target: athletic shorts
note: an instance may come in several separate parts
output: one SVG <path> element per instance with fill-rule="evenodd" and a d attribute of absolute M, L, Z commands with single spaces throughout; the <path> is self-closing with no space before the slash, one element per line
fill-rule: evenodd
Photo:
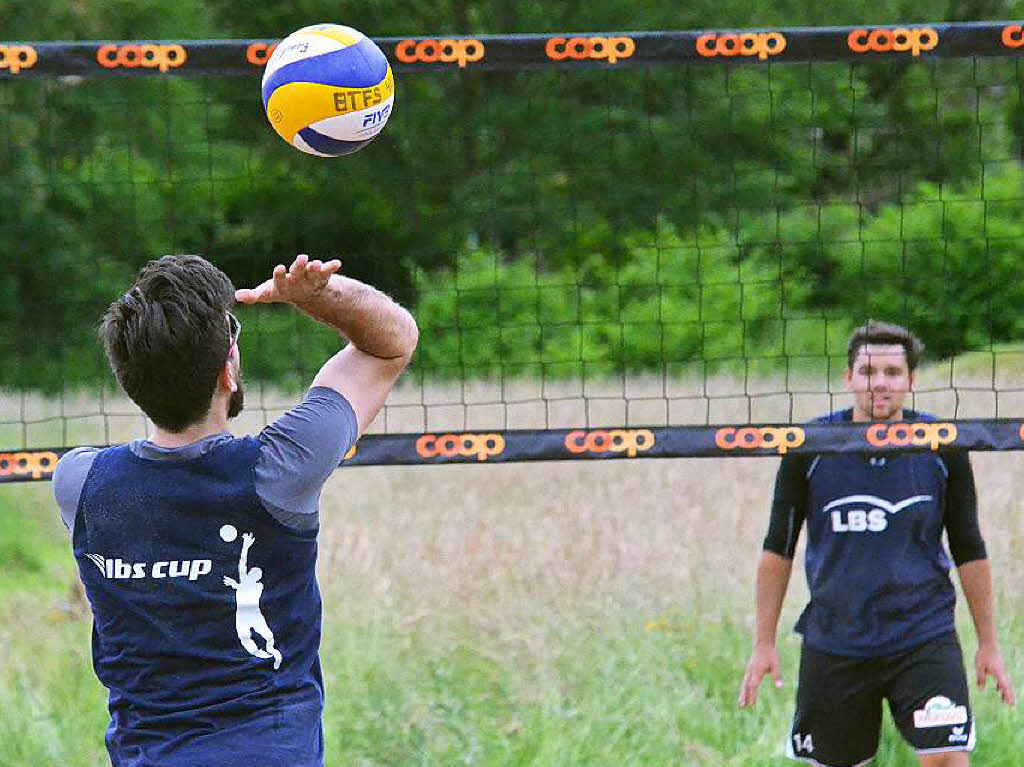
<path fill-rule="evenodd" d="M 796 710 L 787 750 L 791 758 L 829 767 L 850 767 L 868 762 L 876 753 L 879 740 L 883 699 L 887 700 L 895 723 L 904 738 L 919 754 L 973 750 L 975 743 L 974 721 L 968 698 L 968 686 L 961 649 L 955 632 L 933 639 L 905 652 L 868 659 L 841 657 L 817 651 L 804 645 L 801 654 Z"/>

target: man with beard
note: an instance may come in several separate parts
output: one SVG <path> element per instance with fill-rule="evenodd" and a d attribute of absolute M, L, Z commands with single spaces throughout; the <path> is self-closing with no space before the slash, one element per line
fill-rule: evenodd
<path fill-rule="evenodd" d="M 776 630 L 801 526 L 808 526 L 805 560 L 810 599 L 795 628 L 803 637 L 794 719 L 787 744 L 788 756 L 812 764 L 833 767 L 868 764 L 879 742 L 883 698 L 903 737 L 916 752 L 920 767 L 965 767 L 977 739 L 961 650 L 954 624 L 955 591 L 947 571 L 955 563 L 978 638 L 974 669 L 979 688 L 992 676 L 1003 701 L 1012 706 L 1015 698 L 996 634 L 989 562 L 978 522 L 973 474 L 966 451 L 785 456 L 777 475 L 770 522 L 758 568 L 754 643 L 738 699 L 740 707 L 755 705 L 759 683 L 768 674 L 781 687 Z M 817 422 L 875 423 L 935 421 L 931 416 L 903 407 L 924 346 L 908 329 L 888 323 L 871 322 L 855 331 L 848 342 L 846 383 L 853 396 L 853 407 L 820 417 Z M 950 554 L 942 542 L 945 530 Z"/>
<path fill-rule="evenodd" d="M 337 274 L 340 261 L 320 262 L 301 255 L 256 288 L 236 291 L 224 273 L 199 256 L 167 256 L 143 266 L 133 287 L 106 310 L 98 332 L 119 384 L 154 424 L 148 438 L 104 449 L 80 448 L 65 454 L 54 472 L 54 490 L 93 613 L 93 665 L 98 678 L 109 690 L 106 746 L 117 767 L 256 764 L 319 767 L 325 762 L 321 720 L 324 697 L 319 657 L 321 602 L 315 575 L 319 493 L 326 480 L 377 413 L 415 349 L 419 333 L 411 315 L 375 288 Z M 243 398 L 238 341 L 242 326 L 229 310 L 235 300 L 244 303 L 288 303 L 346 336 L 350 343 L 321 367 L 303 401 L 255 436 L 236 438 L 227 429 L 228 420 L 242 412 Z"/>

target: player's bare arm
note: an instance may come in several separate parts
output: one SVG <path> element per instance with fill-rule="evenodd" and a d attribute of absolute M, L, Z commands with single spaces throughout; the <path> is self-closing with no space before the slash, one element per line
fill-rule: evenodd
<path fill-rule="evenodd" d="M 978 687 L 984 689 L 987 677 L 991 675 L 996 681 L 997 688 L 1004 703 L 1010 706 L 1015 705 L 1015 694 L 1012 682 L 1006 670 L 995 627 L 991 580 L 991 570 L 988 558 L 962 563 L 958 569 L 962 587 L 974 624 L 978 641 L 978 647 L 975 658 L 975 666 Z"/>
<path fill-rule="evenodd" d="M 333 388 L 347 398 L 356 413 L 360 434 L 366 429 L 382 406 L 390 389 L 410 360 L 418 341 L 418 327 L 409 312 L 378 290 L 361 282 L 336 274 L 342 264 L 336 259 L 324 262 L 299 255 L 288 269 L 279 264 L 274 270 L 272 278 L 252 289 L 241 289 L 236 292 L 236 300 L 247 304 L 289 302 L 318 321 L 335 328 L 352 343 L 325 363 L 313 381 L 313 385 Z"/>
<path fill-rule="evenodd" d="M 739 707 L 755 706 L 758 688 L 765 675 L 771 675 L 776 688 L 783 686 L 779 659 L 776 647 L 777 628 L 783 602 L 792 570 L 792 560 L 766 550 L 761 553 L 756 580 L 756 612 L 753 648 L 744 675 L 738 700 Z"/>

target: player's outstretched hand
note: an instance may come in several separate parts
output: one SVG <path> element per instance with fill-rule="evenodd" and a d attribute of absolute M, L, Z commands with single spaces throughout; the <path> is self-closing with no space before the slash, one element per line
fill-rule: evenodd
<path fill-rule="evenodd" d="M 765 676 L 770 674 L 776 688 L 781 688 L 782 681 L 779 658 L 774 645 L 767 646 L 757 645 L 754 649 L 749 660 L 741 686 L 738 701 L 740 707 L 755 706 L 758 687 Z"/>
<path fill-rule="evenodd" d="M 1004 661 L 999 646 L 982 645 L 978 648 L 975 658 L 975 666 L 977 677 L 977 682 L 979 689 L 984 689 L 986 682 L 986 678 L 989 674 L 995 678 L 997 687 L 1003 702 L 1007 705 L 1011 706 L 1015 705 L 1015 695 L 1012 682 L 1005 668 Z"/>
<path fill-rule="evenodd" d="M 341 260 L 335 259 L 325 262 L 318 260 L 310 261 L 307 255 L 299 254 L 288 269 L 282 264 L 275 267 L 272 278 L 253 288 L 236 289 L 236 302 L 247 304 L 283 302 L 300 304 L 313 298 L 325 287 L 330 276 L 341 268 Z"/>

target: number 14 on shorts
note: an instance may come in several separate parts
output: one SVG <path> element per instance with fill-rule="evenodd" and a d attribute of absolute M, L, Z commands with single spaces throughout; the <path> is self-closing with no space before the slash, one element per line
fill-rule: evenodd
<path fill-rule="evenodd" d="M 799 733 L 794 733 L 792 737 L 794 744 L 794 750 L 798 753 L 802 752 L 807 753 L 813 753 L 813 746 L 812 735 L 808 734 L 803 736 Z"/>

